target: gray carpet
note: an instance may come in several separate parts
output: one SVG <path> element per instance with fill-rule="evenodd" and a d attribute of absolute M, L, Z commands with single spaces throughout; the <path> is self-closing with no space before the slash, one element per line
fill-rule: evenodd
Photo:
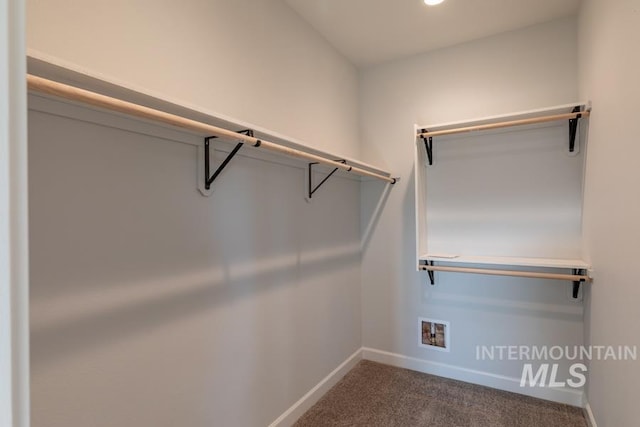
<path fill-rule="evenodd" d="M 582 410 L 578 408 L 484 387 L 362 360 L 314 406 L 295 423 L 294 427 L 324 426 L 410 427 L 414 426 L 469 427 L 587 427 Z"/>

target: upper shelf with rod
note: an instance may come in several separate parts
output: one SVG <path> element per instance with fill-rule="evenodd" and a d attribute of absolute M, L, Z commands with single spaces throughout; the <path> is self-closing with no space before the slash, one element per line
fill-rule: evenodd
<path fill-rule="evenodd" d="M 471 132 L 488 131 L 519 126 L 534 126 L 552 122 L 567 121 L 569 125 L 568 142 L 568 151 L 573 153 L 576 149 L 576 140 L 578 121 L 590 115 L 590 106 L 586 103 L 574 103 L 564 105 L 512 114 L 496 116 L 479 119 L 457 122 L 433 125 L 417 128 L 417 135 L 424 143 L 429 165 L 433 165 L 433 146 L 434 138 Z"/>
<path fill-rule="evenodd" d="M 235 147 L 213 174 L 210 172 L 209 156 L 204 156 L 203 163 L 201 190 L 209 188 L 214 181 L 243 145 L 247 145 L 306 161 L 311 169 L 312 165 L 320 164 L 334 168 L 334 172 L 340 170 L 361 176 L 381 180 L 393 185 L 398 180 L 388 172 L 362 162 L 344 158 L 293 142 L 289 141 L 282 137 L 271 137 L 269 133 L 255 129 L 245 129 L 236 131 L 208 123 L 212 121 L 230 123 L 225 119 L 220 119 L 200 113 L 180 115 L 124 100 L 30 74 L 27 77 L 28 87 L 30 91 L 53 96 L 123 114 L 182 129 L 202 136 L 203 153 L 207 152 L 212 138 L 218 138 L 238 143 Z M 164 103 L 156 98 L 155 104 L 167 105 L 167 110 L 193 111 L 168 102 Z M 126 88 L 111 85 L 113 93 L 127 92 Z M 37 61 L 30 58 L 39 67 L 43 66 Z"/>

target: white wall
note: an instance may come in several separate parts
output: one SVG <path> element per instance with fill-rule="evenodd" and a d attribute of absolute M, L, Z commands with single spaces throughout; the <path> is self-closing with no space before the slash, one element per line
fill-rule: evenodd
<path fill-rule="evenodd" d="M 640 177 L 636 161 L 640 154 L 640 148 L 637 143 L 640 127 L 634 113 L 640 94 L 638 79 L 640 72 L 640 58 L 636 50 L 640 42 L 640 6 L 638 2 L 619 0 L 610 1 L 588 0 L 583 3 L 579 23 L 579 40 L 580 88 L 581 96 L 592 99 L 594 111 L 591 119 L 585 193 L 585 248 L 594 268 L 595 280 L 588 299 L 587 336 L 592 345 L 640 345 L 637 332 L 640 327 L 640 313 L 637 308 L 640 292 L 634 275 L 636 258 L 640 255 L 636 238 L 640 235 L 640 201 L 638 197 L 638 184 Z M 637 424 L 636 400 L 640 374 L 637 362 L 593 361 L 590 367 L 588 398 L 597 422 L 599 426 L 629 426 Z"/>
<path fill-rule="evenodd" d="M 439 274 L 435 288 L 427 285 L 426 273 L 417 273 L 415 263 L 414 191 L 413 176 L 414 124 L 443 123 L 563 104 L 577 100 L 577 44 L 575 19 L 566 19 L 512 32 L 366 69 L 361 75 L 361 129 L 364 160 L 386 164 L 403 178 L 394 189 L 363 254 L 363 346 L 418 359 L 447 364 L 451 369 L 441 372 L 447 375 L 459 368 L 479 370 L 480 376 L 460 375 L 471 382 L 494 375 L 520 379 L 522 363 L 476 361 L 475 345 L 573 345 L 583 343 L 582 304 L 571 301 L 568 295 L 570 283 L 469 275 Z M 419 348 L 418 317 L 430 317 L 451 322 L 451 353 L 441 353 Z M 379 194 L 378 183 L 370 183 L 363 192 L 363 224 L 369 220 L 371 207 Z M 460 180 L 473 179 L 473 176 L 461 176 Z M 568 372 L 565 361 L 561 371 Z"/>
<path fill-rule="evenodd" d="M 192 138 L 147 126 L 134 132 L 123 130 L 119 119 L 36 98 L 30 98 L 30 185 L 33 426 L 265 426 L 275 419 L 361 346 L 359 181 L 338 177 L 326 182 L 310 205 L 303 200 L 304 172 L 301 163 L 281 165 L 244 156 L 236 157 L 220 177 L 212 198 L 202 197 L 196 189 L 196 147 L 174 141 Z M 280 2 L 193 1 L 187 2 L 44 2 L 29 2 L 28 47 L 133 86 L 242 119 L 335 152 L 358 154 L 356 71 Z"/>
<path fill-rule="evenodd" d="M 528 129 L 521 127 L 433 138 L 433 164 L 428 166 L 424 143 L 419 143 L 420 167 L 416 170 L 420 174 L 421 191 L 426 194 L 425 208 L 420 209 L 421 230 L 426 236 L 425 246 L 420 253 L 500 256 L 513 257 L 580 259 L 582 254 L 581 222 L 584 167 L 584 149 L 569 154 L 568 127 L 566 120 Z M 579 137 L 578 144 L 585 139 Z"/>
<path fill-rule="evenodd" d="M 280 0 L 193 0 L 177 2 L 170 0 L 116 0 L 112 1 L 34 0 L 27 2 L 27 44 L 30 50 L 38 51 L 94 72 L 159 95 L 246 121 L 301 140 L 321 149 L 341 155 L 353 157 L 358 156 L 357 111 L 357 77 L 355 69 Z"/>
<path fill-rule="evenodd" d="M 29 423 L 29 358 L 28 293 L 29 288 L 28 269 L 27 167 L 25 71 L 24 10 L 22 1 L 0 0 L 0 160 L 0 425 L 10 427 L 27 427 Z"/>

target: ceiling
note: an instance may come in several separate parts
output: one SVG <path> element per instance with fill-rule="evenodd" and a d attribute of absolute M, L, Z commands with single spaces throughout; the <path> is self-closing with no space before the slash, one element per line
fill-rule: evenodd
<path fill-rule="evenodd" d="M 365 66 L 396 59 L 423 52 L 541 23 L 576 14 L 581 0 L 446 0 L 438 6 L 426 6 L 422 0 L 284 0 L 348 59 L 358 66 Z"/>

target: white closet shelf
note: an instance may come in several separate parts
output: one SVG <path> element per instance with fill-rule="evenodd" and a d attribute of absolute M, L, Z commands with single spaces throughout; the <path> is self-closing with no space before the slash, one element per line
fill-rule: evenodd
<path fill-rule="evenodd" d="M 418 269 L 428 271 L 430 283 L 435 284 L 434 272 L 448 272 L 477 274 L 557 280 L 564 280 L 573 282 L 573 299 L 578 297 L 580 283 L 591 282 L 588 270 L 590 266 L 582 260 L 568 259 L 542 258 L 508 257 L 468 256 L 461 256 L 445 254 L 423 254 L 419 259 Z M 572 269 L 572 274 L 535 271 L 522 271 L 521 267 L 568 269 Z M 515 267 L 519 269 L 492 269 L 491 266 L 504 266 Z M 470 264 L 481 265 L 481 268 L 473 267 L 457 266 L 463 264 Z M 446 264 L 444 265 L 434 265 L 435 262 Z"/>
<path fill-rule="evenodd" d="M 439 254 L 432 253 L 428 253 L 420 256 L 420 261 L 430 261 L 451 264 L 475 264 L 491 266 L 537 267 L 542 268 L 576 269 L 581 270 L 588 270 L 591 266 L 583 260 L 575 259 L 539 258 L 515 257 L 476 256 L 472 255 Z"/>
<path fill-rule="evenodd" d="M 531 110 L 459 121 L 428 125 L 426 126 L 417 126 L 419 136 L 433 136 L 475 131 L 488 130 L 504 127 L 541 123 L 547 121 L 555 121 L 571 118 L 566 116 L 574 116 L 579 113 L 583 116 L 588 116 L 591 110 L 591 105 L 587 102 L 578 102 Z M 576 112 L 572 111 L 577 107 L 580 110 Z"/>
<path fill-rule="evenodd" d="M 203 163 L 203 171 L 197 174 L 205 179 L 198 186 L 203 195 L 210 195 L 210 186 L 243 145 L 308 162 L 308 192 L 305 196 L 310 200 L 314 192 L 331 176 L 339 170 L 356 175 L 380 180 L 394 185 L 399 178 L 382 169 L 363 162 L 317 149 L 270 131 L 227 117 L 212 114 L 202 110 L 103 79 L 88 74 L 79 70 L 67 68 L 31 55 L 28 59 L 30 72 L 27 76 L 28 91 L 74 103 L 78 103 L 90 108 L 107 111 L 174 129 L 201 136 L 204 141 L 198 145 L 203 148 L 203 154 L 199 153 L 199 166 Z M 210 163 L 210 141 L 214 138 L 236 143 L 235 147 L 215 171 Z M 312 180 L 314 165 L 323 165 L 334 169 L 320 183 L 314 186 Z"/>
<path fill-rule="evenodd" d="M 575 142 L 577 133 L 578 121 L 582 118 L 589 117 L 591 109 L 589 104 L 584 102 L 574 103 L 540 109 L 470 120 L 425 126 L 416 126 L 417 137 L 424 142 L 429 165 L 433 165 L 433 137 L 444 137 L 464 133 L 497 131 L 512 127 L 532 127 L 545 126 L 553 122 L 568 120 L 569 126 L 569 152 L 573 153 L 575 149 Z"/>

